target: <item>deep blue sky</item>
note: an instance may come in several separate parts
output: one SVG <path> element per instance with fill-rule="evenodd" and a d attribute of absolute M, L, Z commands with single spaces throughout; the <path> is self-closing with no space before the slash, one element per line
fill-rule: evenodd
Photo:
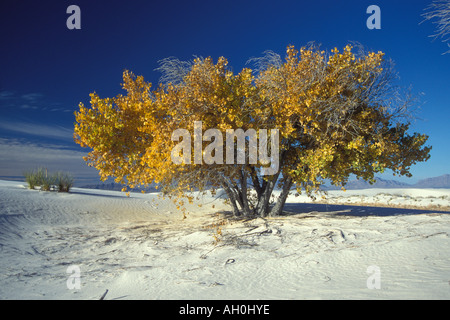
<path fill-rule="evenodd" d="M 89 93 L 96 91 L 101 97 L 114 96 L 121 93 L 122 71 L 127 68 L 156 85 L 161 74 L 153 70 L 158 67 L 158 60 L 171 56 L 186 60 L 192 59 L 193 55 L 217 58 L 224 55 L 235 72 L 239 72 L 249 58 L 262 55 L 265 50 L 272 50 L 284 56 L 286 46 L 292 44 L 299 47 L 313 41 L 321 44 L 323 49 L 341 48 L 351 41 L 358 41 L 369 49 L 383 51 L 395 61 L 400 77 L 399 85 L 412 87 L 414 92 L 423 94 L 417 120 L 411 129 L 430 135 L 429 143 L 433 146 L 431 159 L 426 163 L 415 166 L 412 171 L 414 178 L 408 181 L 450 173 L 449 160 L 450 54 L 442 55 L 449 48 L 439 40 L 434 41 L 428 36 L 434 33 L 434 25 L 429 21 L 419 24 L 423 19 L 421 15 L 432 0 L 392 1 L 376 0 L 252 1 L 169 1 L 31 1 L 3 0 L 0 5 L 0 177 L 21 175 L 25 168 L 41 165 L 74 172 L 80 181 L 96 175 L 96 171 L 85 166 L 81 158 L 89 150 L 79 148 L 72 140 L 74 113 L 80 101 L 88 105 Z M 381 30 L 370 30 L 366 27 L 367 7 L 373 3 L 381 8 Z M 69 30 L 66 26 L 67 6 L 77 4 L 81 10 L 81 30 Z"/>

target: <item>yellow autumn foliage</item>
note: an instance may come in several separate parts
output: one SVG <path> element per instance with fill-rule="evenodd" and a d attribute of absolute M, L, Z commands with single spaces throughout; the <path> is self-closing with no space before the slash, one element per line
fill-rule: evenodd
<path fill-rule="evenodd" d="M 102 180 L 112 176 L 118 182 L 133 186 L 158 183 L 164 193 L 179 199 L 186 195 L 186 191 L 224 188 L 232 204 L 234 213 L 254 214 L 263 216 L 269 214 L 268 199 L 276 183 L 288 190 L 293 186 L 310 194 L 327 179 L 338 185 L 345 185 L 351 173 L 362 179 L 372 181 L 375 173 L 388 169 L 400 175 L 410 175 L 409 169 L 415 162 L 428 160 L 431 147 L 425 146 L 428 137 L 420 133 L 408 134 L 409 122 L 398 120 L 398 110 L 385 95 L 392 88 L 383 52 L 354 53 L 352 45 L 348 45 L 340 52 L 336 47 L 330 54 L 311 46 L 298 50 L 289 45 L 284 62 L 268 65 L 257 72 L 247 67 L 235 75 L 228 66 L 228 60 L 221 56 L 215 64 L 212 58 L 196 58 L 178 83 L 162 83 L 155 89 L 141 77 L 124 70 L 122 87 L 127 93 L 113 98 L 101 98 L 95 93 L 91 94 L 90 108 L 80 103 L 76 118 L 74 137 L 78 144 L 91 149 L 85 160 L 98 170 Z M 250 165 L 212 164 L 174 164 L 171 160 L 171 151 L 177 143 L 170 139 L 175 129 L 183 128 L 193 133 L 195 121 L 202 121 L 204 130 L 211 128 L 219 129 L 225 135 L 226 129 L 255 129 L 259 134 L 259 129 L 278 129 L 280 133 L 280 169 L 274 176 L 260 177 L 261 164 Z M 251 180 L 258 196 L 251 200 L 246 180 Z M 203 141 L 202 146 L 207 146 L 209 142 Z"/>

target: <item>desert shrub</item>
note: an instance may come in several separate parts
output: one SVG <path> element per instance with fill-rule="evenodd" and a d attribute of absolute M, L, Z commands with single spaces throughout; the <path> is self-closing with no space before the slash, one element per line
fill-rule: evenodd
<path fill-rule="evenodd" d="M 49 177 L 44 177 L 42 180 L 41 186 L 40 190 L 45 191 L 50 191 L 53 184 L 52 181 L 53 180 L 51 176 Z"/>
<path fill-rule="evenodd" d="M 69 192 L 70 189 L 73 185 L 74 180 L 72 175 L 68 173 L 62 172 L 56 172 L 54 176 L 55 185 L 58 187 L 58 191 L 61 192 Z"/>
<path fill-rule="evenodd" d="M 40 187 L 40 190 L 45 191 L 57 190 L 60 192 L 68 192 L 73 185 L 74 180 L 71 174 L 59 171 L 49 176 L 47 169 L 41 167 L 34 170 L 30 170 L 23 173 L 26 181 L 30 189 L 35 189 L 36 187 Z"/>
<path fill-rule="evenodd" d="M 30 189 L 34 189 L 36 187 L 41 187 L 46 184 L 47 176 L 47 170 L 41 167 L 34 170 L 32 170 L 24 172 L 24 175 Z"/>
<path fill-rule="evenodd" d="M 22 174 L 25 176 L 25 181 L 27 182 L 28 186 L 30 189 L 34 189 L 34 188 L 36 184 L 34 176 L 32 172 L 27 171 Z"/>

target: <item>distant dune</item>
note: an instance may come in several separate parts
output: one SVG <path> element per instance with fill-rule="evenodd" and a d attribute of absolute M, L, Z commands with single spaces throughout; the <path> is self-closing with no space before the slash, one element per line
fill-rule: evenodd
<path fill-rule="evenodd" d="M 361 180 L 353 180 L 349 181 L 345 188 L 349 190 L 353 190 L 375 188 L 450 188 L 450 174 L 446 174 L 441 176 L 424 179 L 414 184 L 410 184 L 393 180 L 389 180 L 378 177 L 374 184 Z M 333 186 L 327 185 L 322 189 L 329 190 L 337 190 L 341 188 L 339 187 Z"/>

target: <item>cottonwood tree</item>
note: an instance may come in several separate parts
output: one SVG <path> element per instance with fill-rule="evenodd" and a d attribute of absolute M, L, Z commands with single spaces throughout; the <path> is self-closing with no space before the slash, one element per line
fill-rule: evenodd
<path fill-rule="evenodd" d="M 359 47 L 348 45 L 341 51 L 335 48 L 328 53 L 311 44 L 298 50 L 289 45 L 284 61 L 274 52 L 266 52 L 263 57 L 250 60 L 254 68 L 244 68 L 237 75 L 232 72 L 226 59 L 221 56 L 215 64 L 211 58 L 197 58 L 190 63 L 171 58 L 162 61 L 159 70 L 163 72 L 162 80 L 157 88 L 152 91 L 150 83 L 128 71 L 123 72 L 123 86 L 127 94 L 109 98 L 101 98 L 95 93 L 91 94 L 90 109 L 80 103 L 76 118 L 74 138 L 77 143 L 92 150 L 85 159 L 88 164 L 97 168 L 102 179 L 112 176 L 120 183 L 126 183 L 131 187 L 156 183 L 162 188 L 163 193 L 178 199 L 180 206 L 193 200 L 193 191 L 199 191 L 223 189 L 235 215 L 254 216 L 280 215 L 289 192 L 306 192 L 311 198 L 326 180 L 336 185 L 345 186 L 350 174 L 373 183 L 375 173 L 390 169 L 396 174 L 410 176 L 410 167 L 417 162 L 428 160 L 431 147 L 425 146 L 428 136 L 419 133 L 407 134 L 410 124 L 409 107 L 414 101 L 393 84 L 396 76 L 391 63 L 382 52 L 366 52 Z M 233 165 L 228 162 L 222 137 L 227 137 L 227 130 L 239 128 L 248 133 L 243 142 L 233 138 L 234 153 L 228 160 L 234 160 Z M 251 152 L 256 147 L 266 148 L 270 159 L 279 158 L 273 173 L 263 174 L 270 166 L 268 159 L 252 159 Z M 173 136 L 177 129 L 186 129 L 193 137 L 200 121 L 202 125 L 201 140 L 190 139 L 184 135 Z M 246 150 L 244 162 L 237 160 L 243 143 Z M 277 130 L 278 135 L 270 136 L 264 141 L 262 133 Z M 255 145 L 252 140 L 253 131 L 261 144 Z M 192 151 L 201 150 L 200 155 L 185 149 L 190 145 Z M 184 161 L 173 161 L 174 154 Z"/>

